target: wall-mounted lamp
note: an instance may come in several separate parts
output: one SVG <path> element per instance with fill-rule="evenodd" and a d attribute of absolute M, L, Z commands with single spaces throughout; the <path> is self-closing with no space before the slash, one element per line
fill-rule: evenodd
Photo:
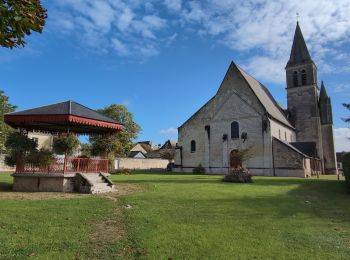
<path fill-rule="evenodd" d="M 242 132 L 241 137 L 241 139 L 245 140 L 242 142 L 245 142 L 247 138 L 247 132 Z"/>

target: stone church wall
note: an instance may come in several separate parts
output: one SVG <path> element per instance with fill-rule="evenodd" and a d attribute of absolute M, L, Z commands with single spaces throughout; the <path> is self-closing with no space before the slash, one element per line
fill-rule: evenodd
<path fill-rule="evenodd" d="M 275 170 L 274 173 L 275 176 L 298 177 L 302 177 L 303 179 L 307 175 L 311 175 L 310 160 L 306 158 L 301 154 L 291 148 L 285 144 L 279 141 L 274 139 L 273 142 L 273 152 L 274 156 L 273 161 Z"/>
<path fill-rule="evenodd" d="M 229 154 L 234 149 L 245 148 L 250 147 L 253 154 L 252 158 L 248 160 L 247 165 L 253 174 L 262 175 L 272 175 L 272 164 L 271 135 L 269 131 L 263 133 L 262 126 L 262 122 L 265 117 L 265 112 L 258 99 L 247 84 L 240 75 L 229 70 L 225 77 L 221 86 L 215 98 L 210 101 L 179 129 L 179 138 L 178 145 L 182 147 L 182 168 L 175 169 L 175 171 L 181 171 L 190 172 L 192 169 L 200 164 L 206 168 L 207 173 L 211 173 L 224 174 L 228 172 L 229 164 Z M 231 123 L 236 120 L 239 124 L 239 136 L 241 137 L 242 132 L 247 132 L 247 139 L 231 139 Z M 196 143 L 196 151 L 191 153 L 191 142 L 193 139 Z M 175 164 L 180 165 L 180 149 L 177 152 Z M 205 126 L 210 126 L 210 139 L 206 130 Z M 225 140 L 224 135 L 228 138 Z"/>
<path fill-rule="evenodd" d="M 274 120 L 272 118 L 270 121 L 271 128 L 271 132 L 272 136 L 281 140 L 289 142 L 295 142 L 296 140 L 296 136 L 295 131 Z"/>

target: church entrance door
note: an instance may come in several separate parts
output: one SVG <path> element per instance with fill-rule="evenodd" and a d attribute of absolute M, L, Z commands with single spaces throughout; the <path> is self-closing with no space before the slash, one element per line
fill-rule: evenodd
<path fill-rule="evenodd" d="M 236 149 L 235 149 L 230 152 L 230 168 L 232 169 L 239 168 L 243 165 L 241 165 L 241 161 L 238 155 L 239 155 L 239 151 Z"/>

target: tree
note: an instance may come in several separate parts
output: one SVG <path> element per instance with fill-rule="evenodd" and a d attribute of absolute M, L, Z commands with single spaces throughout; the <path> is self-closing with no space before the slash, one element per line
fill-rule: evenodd
<path fill-rule="evenodd" d="M 349 110 L 350 110 L 350 104 L 348 104 L 344 103 L 343 106 Z M 350 123 L 350 117 L 348 117 L 342 120 L 346 121 L 344 122 Z"/>
<path fill-rule="evenodd" d="M 35 150 L 30 151 L 26 157 L 26 162 L 30 164 L 32 167 L 34 173 L 35 168 L 37 167 L 41 168 L 49 166 L 55 159 L 53 155 L 52 151 L 49 150 L 44 148 L 42 148 L 39 150 L 35 149 Z"/>
<path fill-rule="evenodd" d="M 53 151 L 57 154 L 72 155 L 79 145 L 79 141 L 77 137 L 75 135 L 69 134 L 70 135 L 55 137 L 53 140 Z"/>
<path fill-rule="evenodd" d="M 138 134 L 141 129 L 139 125 L 134 121 L 132 113 L 128 111 L 126 107 L 122 105 L 113 104 L 104 108 L 96 111 L 107 116 L 115 120 L 120 123 L 124 126 L 123 130 L 115 134 L 107 136 L 92 136 L 89 138 L 92 148 L 92 153 L 96 155 L 113 156 L 111 157 L 120 156 L 127 156 L 132 148 L 132 141 L 137 138 Z"/>
<path fill-rule="evenodd" d="M 4 122 L 4 114 L 12 112 L 15 110 L 16 106 L 13 105 L 9 103 L 9 99 L 5 94 L 4 96 L 4 92 L 0 90 L 0 153 L 2 153 L 6 152 L 5 146 L 5 142 L 7 137 L 9 134 L 9 133 L 13 132 L 13 129 Z"/>
<path fill-rule="evenodd" d="M 26 161 L 26 156 L 30 153 L 36 150 L 37 146 L 37 143 L 33 140 L 24 135 L 21 134 L 17 132 L 13 132 L 8 135 L 5 144 L 7 155 L 5 158 L 5 163 L 9 166 L 15 166 L 17 162 L 21 161 L 22 163 Z"/>
<path fill-rule="evenodd" d="M 24 39 L 26 35 L 30 35 L 33 31 L 41 33 L 45 24 L 45 20 L 47 17 L 47 10 L 42 7 L 40 0 L 0 0 L 0 45 L 7 48 L 19 47 L 22 46 L 23 48 L 26 43 Z"/>
<path fill-rule="evenodd" d="M 169 148 L 171 149 L 162 149 L 160 152 L 161 158 L 166 159 L 171 163 L 174 159 L 175 155 L 175 149 L 173 148 Z"/>
<path fill-rule="evenodd" d="M 91 151 L 92 149 L 91 144 L 87 143 L 81 143 L 80 146 L 80 150 L 81 156 L 83 156 L 90 157 L 91 155 Z"/>

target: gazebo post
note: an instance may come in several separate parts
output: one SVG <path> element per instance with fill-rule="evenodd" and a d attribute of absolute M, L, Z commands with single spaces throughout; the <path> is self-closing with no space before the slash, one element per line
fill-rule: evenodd
<path fill-rule="evenodd" d="M 64 175 L 66 171 L 67 161 L 67 152 L 65 151 L 64 158 L 64 162 L 63 173 Z M 71 133 L 69 133 L 69 127 L 67 130 L 67 134 L 66 132 L 67 136 Z"/>

